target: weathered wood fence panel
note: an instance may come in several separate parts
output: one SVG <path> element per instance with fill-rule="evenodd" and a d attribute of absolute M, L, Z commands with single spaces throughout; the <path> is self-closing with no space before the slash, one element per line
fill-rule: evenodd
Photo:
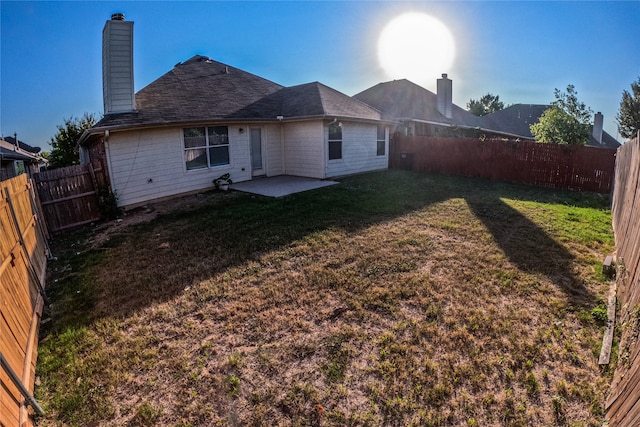
<path fill-rule="evenodd" d="M 14 178 L 0 182 L 0 312 L 0 386 L 0 426 L 15 426 L 32 425 L 27 412 L 27 402 L 32 398 L 35 376 L 35 368 L 37 352 L 37 336 L 44 299 L 44 288 L 48 250 L 41 219 L 36 213 L 33 189 L 25 173 Z"/>
<path fill-rule="evenodd" d="M 396 136 L 393 140 L 390 156 L 390 167 L 440 173 L 478 177 L 489 179 L 524 183 L 535 185 L 603 193 L 610 193 L 613 184 L 616 151 L 612 149 L 537 143 L 528 141 L 483 140 L 470 138 L 440 138 L 416 136 Z"/>
<path fill-rule="evenodd" d="M 95 171 L 91 163 L 87 163 L 38 173 L 33 176 L 45 219 L 51 232 L 57 232 L 96 221 L 101 217 L 99 205 L 98 182 L 102 182 L 101 177 L 95 174 L 102 174 L 101 170 Z"/>
<path fill-rule="evenodd" d="M 623 264 L 625 268 L 619 268 L 619 275 L 617 279 L 618 295 L 621 308 L 618 320 L 622 333 L 619 349 L 618 361 L 607 404 L 607 416 L 610 420 L 610 426 L 640 426 L 640 132 L 635 140 L 625 143 L 617 152 L 615 184 L 612 207 L 613 225 L 615 236 L 618 261 Z"/>

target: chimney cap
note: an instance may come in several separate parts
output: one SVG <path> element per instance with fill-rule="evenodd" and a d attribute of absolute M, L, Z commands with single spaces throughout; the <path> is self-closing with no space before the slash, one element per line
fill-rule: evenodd
<path fill-rule="evenodd" d="M 111 20 L 125 21 L 125 17 L 124 13 L 113 13 L 111 16 Z"/>
<path fill-rule="evenodd" d="M 447 73 L 442 73 L 442 78 L 445 79 L 449 76 L 448 75 Z"/>

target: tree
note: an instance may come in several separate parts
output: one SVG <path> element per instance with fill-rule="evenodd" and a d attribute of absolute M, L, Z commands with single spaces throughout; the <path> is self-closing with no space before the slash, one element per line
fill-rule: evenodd
<path fill-rule="evenodd" d="M 574 85 L 568 85 L 566 92 L 562 92 L 558 89 L 555 89 L 554 93 L 556 100 L 552 103 L 551 107 L 544 112 L 537 123 L 530 126 L 531 131 L 537 141 L 550 143 L 580 145 L 585 145 L 588 141 L 592 123 L 591 120 L 593 113 L 591 109 L 577 99 L 577 92 Z"/>
<path fill-rule="evenodd" d="M 620 110 L 616 118 L 618 122 L 618 130 L 623 137 L 631 139 L 635 137 L 640 130 L 640 76 L 637 81 L 631 84 L 632 93 L 624 90 L 622 95 L 622 99 L 620 103 Z"/>
<path fill-rule="evenodd" d="M 499 95 L 493 95 L 488 93 L 477 100 L 471 99 L 467 104 L 468 111 L 477 116 L 483 116 L 491 113 L 497 111 L 504 109 L 504 103 L 499 100 Z"/>
<path fill-rule="evenodd" d="M 82 118 L 76 118 L 72 117 L 68 119 L 64 119 L 64 125 L 58 125 L 56 134 L 50 141 L 52 148 L 49 158 L 51 168 L 56 168 L 69 166 L 79 164 L 79 155 L 77 143 L 83 132 L 87 129 L 95 125 L 96 121 L 93 114 L 85 113 Z"/>

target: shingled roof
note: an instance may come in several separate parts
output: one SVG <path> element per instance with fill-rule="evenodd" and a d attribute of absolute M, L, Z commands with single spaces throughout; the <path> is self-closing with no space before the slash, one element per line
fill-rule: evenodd
<path fill-rule="evenodd" d="M 383 118 L 391 120 L 398 119 L 410 119 L 446 125 L 453 125 L 469 127 L 484 127 L 483 120 L 454 104 L 452 106 L 452 118 L 448 119 L 437 110 L 437 95 L 430 91 L 406 79 L 401 79 L 378 84 L 353 96 L 383 112 Z"/>
<path fill-rule="evenodd" d="M 222 119 L 268 95 L 273 94 L 284 87 L 263 78 L 197 54 L 185 62 L 177 64 L 174 68 L 135 94 L 136 111 L 131 113 L 108 114 L 96 124 L 95 128 L 124 127 L 134 127 Z"/>
<path fill-rule="evenodd" d="M 349 117 L 368 120 L 381 120 L 380 112 L 359 101 L 317 82 L 290 87 L 283 86 L 247 72 L 213 60 L 204 56 L 197 55 L 183 63 L 179 63 L 171 70 L 135 94 L 136 112 L 112 114 L 107 115 L 94 126 L 93 130 L 116 128 L 130 128 L 210 121 L 237 120 L 275 120 L 279 116 L 286 118 L 296 118 L 329 116 Z"/>
<path fill-rule="evenodd" d="M 0 157 L 9 160 L 20 160 L 32 162 L 36 162 L 40 159 L 37 154 L 41 149 L 37 147 L 32 147 L 19 140 L 19 147 L 15 147 L 15 139 L 11 137 L 6 137 L 4 138 L 0 138 Z"/>
<path fill-rule="evenodd" d="M 531 125 L 537 123 L 540 117 L 551 105 L 529 104 L 515 104 L 500 110 L 496 111 L 485 116 L 484 119 L 488 128 L 497 130 L 501 130 L 530 139 L 534 139 L 530 129 Z"/>
<path fill-rule="evenodd" d="M 18 138 L 19 148 L 22 150 L 28 151 L 28 152 L 36 154 L 40 152 L 42 148 L 38 147 L 34 147 L 21 141 Z M 13 137 L 9 136 L 1 138 L 10 144 L 15 146 L 15 141 L 17 140 Z"/>
<path fill-rule="evenodd" d="M 231 114 L 228 118 L 273 118 L 280 116 L 286 119 L 317 117 L 329 117 L 351 118 L 363 120 L 381 120 L 381 113 L 372 107 L 358 100 L 348 96 L 319 82 L 305 84 L 284 88 L 253 103 Z"/>
<path fill-rule="evenodd" d="M 529 139 L 534 139 L 530 129 L 531 125 L 537 123 L 542 115 L 552 105 L 538 104 L 515 104 L 501 110 L 494 112 L 483 117 L 486 122 L 486 128 L 493 130 L 506 132 Z M 617 148 L 621 145 L 617 140 L 605 131 L 603 131 L 602 139 L 602 143 L 599 142 L 590 134 L 589 141 L 586 145 L 611 148 Z"/>

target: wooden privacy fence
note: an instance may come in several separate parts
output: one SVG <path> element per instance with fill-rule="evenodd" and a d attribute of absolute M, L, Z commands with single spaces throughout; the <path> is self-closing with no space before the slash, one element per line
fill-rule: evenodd
<path fill-rule="evenodd" d="M 415 136 L 396 136 L 393 141 L 390 151 L 390 167 L 449 174 L 478 177 L 489 179 L 576 190 L 606 193 L 611 191 L 614 175 L 616 150 L 603 148 L 539 143 L 528 141 L 485 140 L 469 138 L 446 138 Z"/>
<path fill-rule="evenodd" d="M 635 140 L 625 143 L 618 151 L 612 209 L 613 224 L 618 262 L 617 294 L 621 307 L 618 320 L 622 334 L 619 346 L 618 361 L 607 404 L 607 416 L 610 420 L 610 426 L 640 426 L 640 131 Z"/>
<path fill-rule="evenodd" d="M 91 163 L 83 164 L 41 172 L 33 175 L 45 219 L 50 231 L 55 233 L 71 228 L 93 222 L 101 218 L 98 191 L 104 180 L 102 168 L 95 171 Z"/>
<path fill-rule="evenodd" d="M 0 358 L 0 426 L 15 426 L 32 425 L 26 406 L 30 405 L 37 411 L 41 411 L 32 396 L 34 386 L 38 331 L 44 300 L 44 288 L 48 250 L 43 225 L 38 215 L 31 186 L 26 174 L 1 182 L 0 189 Z"/>

